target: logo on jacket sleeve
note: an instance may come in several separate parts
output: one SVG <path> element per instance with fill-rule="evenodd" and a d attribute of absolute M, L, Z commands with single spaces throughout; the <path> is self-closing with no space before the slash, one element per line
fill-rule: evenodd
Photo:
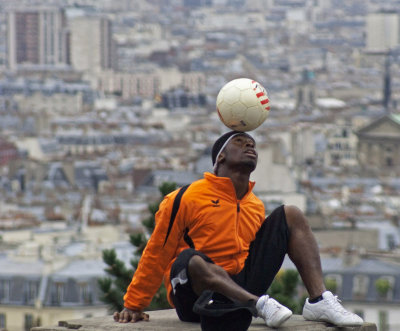
<path fill-rule="evenodd" d="M 211 200 L 212 204 L 212 207 L 220 207 L 219 200 L 219 199 L 215 200 Z"/>

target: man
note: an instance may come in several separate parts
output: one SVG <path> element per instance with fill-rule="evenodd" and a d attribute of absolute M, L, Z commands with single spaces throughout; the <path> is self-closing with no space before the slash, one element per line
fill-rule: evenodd
<path fill-rule="evenodd" d="M 156 227 L 148 243 L 125 296 L 125 307 L 123 311 L 114 313 L 115 321 L 125 323 L 149 319 L 143 310 L 150 302 L 164 278 L 169 301 L 175 308 L 180 319 L 184 321 L 202 321 L 202 327 L 207 324 L 207 318 L 194 312 L 193 307 L 200 296 L 208 290 L 212 291 L 232 302 L 254 307 L 255 315 L 264 319 L 267 326 L 278 327 L 291 316 L 292 312 L 265 293 L 279 269 L 287 253 L 298 269 L 310 297 L 304 305 L 303 316 L 308 320 L 327 321 L 339 326 L 360 325 L 364 322 L 360 317 L 345 310 L 334 295 L 325 289 L 317 243 L 305 217 L 298 208 L 291 206 L 280 206 L 266 218 L 263 204 L 253 193 L 254 182 L 249 181 L 250 175 L 256 167 L 258 158 L 254 139 L 247 133 L 231 131 L 221 136 L 214 144 L 212 151 L 214 174 L 205 173 L 203 178 L 191 184 L 183 195 L 175 220 L 171 221 L 173 202 L 179 191 L 173 192 L 165 197 L 156 215 Z M 241 329 L 247 329 L 251 321 L 251 313 L 237 314 L 246 320 Z"/>

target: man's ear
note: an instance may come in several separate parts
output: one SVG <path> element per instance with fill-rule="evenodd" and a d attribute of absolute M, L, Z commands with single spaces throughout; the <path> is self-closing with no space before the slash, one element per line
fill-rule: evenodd
<path fill-rule="evenodd" d="M 225 157 L 224 152 L 221 152 L 218 157 L 217 161 L 218 163 L 222 163 L 225 159 Z"/>

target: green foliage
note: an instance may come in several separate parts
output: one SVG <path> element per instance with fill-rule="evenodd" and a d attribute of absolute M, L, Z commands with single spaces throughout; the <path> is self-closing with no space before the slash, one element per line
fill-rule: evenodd
<path fill-rule="evenodd" d="M 159 188 L 162 198 L 155 202 L 148 205 L 149 216 L 142 221 L 145 231 L 144 233 L 131 234 L 129 239 L 131 244 L 136 248 L 134 255 L 130 262 L 132 269 L 128 269 L 122 261 L 118 259 L 114 249 L 103 251 L 103 260 L 107 265 L 105 271 L 111 277 L 106 277 L 98 279 L 98 283 L 101 293 L 100 300 L 109 305 L 110 311 L 121 311 L 124 307 L 124 302 L 123 297 L 137 267 L 141 256 L 149 238 L 155 227 L 155 215 L 164 196 L 177 188 L 176 183 L 168 182 L 164 182 Z M 149 307 L 150 310 L 161 309 L 170 307 L 166 297 L 166 290 L 163 284 L 154 297 Z"/>
<path fill-rule="evenodd" d="M 331 277 L 326 277 L 324 283 L 325 281 L 325 286 L 327 290 L 331 291 L 333 293 L 337 293 L 337 287 L 338 287 L 336 279 Z"/>
<path fill-rule="evenodd" d="M 118 279 L 125 283 L 130 283 L 133 273 L 133 269 L 127 269 L 125 266 L 124 262 L 123 262 L 117 258 L 116 253 L 114 249 L 109 250 L 105 249 L 107 250 L 103 250 L 103 260 L 108 266 L 105 270 L 109 275 L 113 276 Z"/>
<path fill-rule="evenodd" d="M 143 220 L 142 219 L 142 224 L 145 228 L 148 233 L 152 233 L 154 229 L 155 223 L 155 215 L 158 210 L 159 204 L 160 203 L 159 201 L 155 203 L 150 203 L 148 206 L 149 216 Z"/>
<path fill-rule="evenodd" d="M 149 310 L 153 310 L 166 309 L 171 308 L 169 303 L 167 299 L 167 291 L 164 285 L 164 283 L 163 282 L 159 289 L 156 293 L 152 300 L 149 307 L 148 308 Z"/>
<path fill-rule="evenodd" d="M 299 283 L 300 278 L 298 272 L 294 270 L 286 270 L 278 273 L 267 292 L 267 294 L 275 299 L 282 304 L 286 306 L 290 309 L 297 314 L 301 314 L 302 308 L 304 304 L 305 297 L 299 298 L 297 292 L 297 287 Z"/>
<path fill-rule="evenodd" d="M 380 278 L 375 281 L 375 287 L 380 296 L 385 297 L 392 286 L 391 285 L 388 279 L 384 278 Z"/>
<path fill-rule="evenodd" d="M 282 274 L 281 279 L 283 284 L 284 284 L 283 288 L 284 292 L 284 294 L 288 296 L 292 296 L 295 294 L 296 290 L 299 280 L 299 275 L 297 271 L 293 270 L 287 270 Z"/>
<path fill-rule="evenodd" d="M 124 292 L 112 286 L 113 282 L 112 278 L 105 277 L 103 278 L 98 279 L 98 283 L 101 293 L 99 299 L 104 302 L 108 304 L 111 311 L 120 311 L 124 308 L 123 303 L 124 305 L 123 298 Z"/>
<path fill-rule="evenodd" d="M 107 274 L 111 276 L 111 277 L 98 278 L 98 283 L 101 293 L 100 300 L 108 304 L 111 311 L 121 311 L 123 308 L 123 296 L 131 280 L 133 273 L 133 269 L 127 269 L 122 261 L 117 258 L 115 250 L 113 249 L 107 250 L 107 249 L 103 251 L 103 260 L 108 266 L 105 270 Z"/>
<path fill-rule="evenodd" d="M 176 189 L 177 189 L 177 184 L 174 182 L 164 182 L 159 186 L 159 190 L 163 197 L 165 196 Z"/>
<path fill-rule="evenodd" d="M 130 243 L 137 248 L 136 249 L 135 255 L 140 257 L 142 254 L 147 242 L 145 235 L 142 233 L 137 233 L 135 234 L 131 234 L 129 237 Z"/>

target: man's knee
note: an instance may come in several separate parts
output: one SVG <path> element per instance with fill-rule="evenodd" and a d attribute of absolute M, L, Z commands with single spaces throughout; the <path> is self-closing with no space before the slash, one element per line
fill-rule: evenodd
<path fill-rule="evenodd" d="M 188 265 L 189 276 L 191 280 L 193 290 L 199 295 L 203 290 L 208 288 L 211 286 L 213 279 L 213 274 L 210 269 L 213 264 L 205 261 L 203 258 L 197 255 L 195 255 L 190 258 Z"/>
<path fill-rule="evenodd" d="M 309 228 L 309 224 L 307 219 L 304 214 L 298 207 L 291 205 L 285 205 L 284 208 L 285 212 L 286 220 L 288 224 L 289 228 L 300 227 L 304 227 Z"/>
<path fill-rule="evenodd" d="M 205 261 L 201 256 L 195 255 L 189 260 L 188 266 L 188 270 L 194 290 L 199 289 L 202 293 L 202 290 L 207 289 L 213 289 L 215 284 L 217 284 L 220 277 L 226 277 L 227 275 L 226 271 L 222 268 L 212 263 Z"/>
<path fill-rule="evenodd" d="M 190 259 L 188 263 L 188 267 L 189 273 L 194 272 L 198 272 L 199 269 L 203 269 L 205 267 L 204 264 L 205 263 L 206 263 L 203 258 L 198 255 L 193 255 Z"/>

